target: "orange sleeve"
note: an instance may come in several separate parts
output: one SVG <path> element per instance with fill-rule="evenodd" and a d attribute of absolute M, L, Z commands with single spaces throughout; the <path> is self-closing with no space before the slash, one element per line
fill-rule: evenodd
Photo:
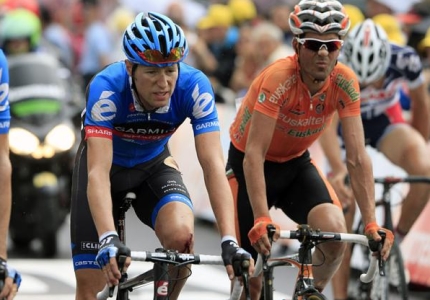
<path fill-rule="evenodd" d="M 359 82 L 357 77 L 353 71 L 348 67 L 340 63 L 337 74 L 335 75 L 334 82 L 338 90 L 339 100 L 337 104 L 337 108 L 340 118 L 360 115 L 361 112 L 360 107 L 360 91 Z"/>

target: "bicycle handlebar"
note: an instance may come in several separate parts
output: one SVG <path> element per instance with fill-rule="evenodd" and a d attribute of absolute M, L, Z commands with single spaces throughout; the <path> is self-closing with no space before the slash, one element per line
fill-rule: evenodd
<path fill-rule="evenodd" d="M 430 184 L 430 177 L 422 176 L 408 175 L 410 176 L 401 177 L 397 176 L 393 176 L 375 177 L 374 180 L 375 183 L 384 184 L 408 183 L 426 183 Z"/>
<path fill-rule="evenodd" d="M 152 252 L 150 251 L 131 251 L 131 257 L 132 261 L 150 262 L 154 263 L 161 262 L 166 262 L 173 265 L 181 264 L 220 265 L 224 265 L 223 258 L 219 255 L 194 254 L 188 253 L 179 253 L 175 251 Z M 108 285 L 106 285 L 103 290 L 97 293 L 97 300 L 106 300 L 110 297 L 113 297 L 110 294 L 110 289 Z M 242 289 L 241 284 L 235 284 L 230 300 L 239 300 Z M 242 268 L 243 272 L 247 272 L 249 267 L 249 263 L 247 264 L 241 264 L 244 266 Z M 237 278 L 235 280 L 239 281 Z"/>
<path fill-rule="evenodd" d="M 381 184 L 388 184 L 407 183 L 425 183 L 430 184 L 430 177 L 424 176 L 408 175 L 406 176 L 388 176 L 374 177 L 374 183 Z M 346 185 L 350 185 L 350 179 L 349 175 L 346 175 L 344 181 Z"/>
<path fill-rule="evenodd" d="M 288 230 L 281 230 L 279 239 L 293 239 L 302 240 L 306 237 L 306 240 L 310 240 L 316 242 L 320 241 L 321 242 L 327 241 L 357 243 L 369 247 L 369 241 L 366 236 L 358 234 L 340 233 L 329 232 L 315 231 L 309 231 L 304 235 L 301 230 L 296 230 L 292 231 Z M 361 275 L 360 278 L 361 281 L 367 283 L 372 281 L 375 275 L 378 264 L 378 257 L 374 256 L 371 256 L 370 263 L 367 272 Z M 263 270 L 263 258 L 261 254 L 259 254 L 255 266 L 254 277 L 258 276 Z"/>

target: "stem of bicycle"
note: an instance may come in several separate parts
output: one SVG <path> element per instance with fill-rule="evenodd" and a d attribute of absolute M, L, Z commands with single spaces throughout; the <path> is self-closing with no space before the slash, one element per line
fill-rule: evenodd
<path fill-rule="evenodd" d="M 169 288 L 170 290 L 169 283 L 169 276 L 168 263 L 161 261 L 160 262 L 154 263 L 154 300 L 169 300 Z"/>

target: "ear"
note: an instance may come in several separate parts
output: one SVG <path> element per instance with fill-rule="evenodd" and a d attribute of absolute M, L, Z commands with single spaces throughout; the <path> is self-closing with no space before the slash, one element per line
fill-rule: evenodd
<path fill-rule="evenodd" d="M 129 76 L 132 76 L 132 73 L 133 63 L 131 62 L 127 59 L 125 59 L 126 69 Z"/>
<path fill-rule="evenodd" d="M 292 46 L 296 54 L 300 53 L 299 52 L 299 44 L 296 39 L 297 38 L 293 38 L 292 41 Z"/>

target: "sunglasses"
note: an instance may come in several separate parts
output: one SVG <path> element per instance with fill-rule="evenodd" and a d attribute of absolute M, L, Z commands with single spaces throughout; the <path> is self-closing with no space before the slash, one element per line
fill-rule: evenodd
<path fill-rule="evenodd" d="M 175 63 L 181 60 L 183 57 L 185 50 L 183 47 L 176 47 L 175 49 L 174 47 L 166 57 L 161 51 L 152 49 L 148 49 L 144 51 L 138 51 L 138 55 L 144 60 L 147 62 L 156 64 L 161 63 Z"/>
<path fill-rule="evenodd" d="M 322 40 L 311 38 L 307 38 L 299 39 L 301 38 L 296 38 L 296 40 L 306 48 L 312 51 L 317 52 L 320 50 L 325 48 L 328 52 L 333 52 L 341 49 L 341 48 L 343 44 L 343 40 L 334 39 L 332 40 Z"/>

